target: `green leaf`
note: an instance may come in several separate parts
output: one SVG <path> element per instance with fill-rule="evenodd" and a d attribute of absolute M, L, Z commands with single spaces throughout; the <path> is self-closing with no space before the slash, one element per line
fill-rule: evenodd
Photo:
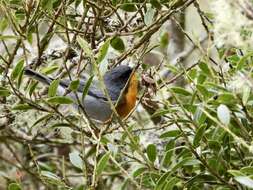
<path fill-rule="evenodd" d="M 46 67 L 41 70 L 41 73 L 48 75 L 53 73 L 60 67 L 56 65 L 51 65 L 53 66 Z"/>
<path fill-rule="evenodd" d="M 64 185 L 64 183 L 61 179 L 60 177 L 53 173 L 48 171 L 43 170 L 40 174 L 43 179 L 44 180 L 51 184 L 60 185 Z"/>
<path fill-rule="evenodd" d="M 11 94 L 9 90 L 7 88 L 1 87 L 0 88 L 0 96 L 5 96 L 6 97 L 10 95 Z"/>
<path fill-rule="evenodd" d="M 90 87 L 92 83 L 93 79 L 94 76 L 91 76 L 88 80 L 83 90 L 82 96 L 82 100 L 84 100 L 84 99 L 88 93 Z"/>
<path fill-rule="evenodd" d="M 87 54 L 87 56 L 91 58 L 91 62 L 94 64 L 96 63 L 92 50 L 88 42 L 86 41 L 82 38 L 78 36 L 77 39 L 78 44 L 79 44 L 83 51 L 83 52 Z"/>
<path fill-rule="evenodd" d="M 188 91 L 183 88 L 179 87 L 172 87 L 171 89 L 174 93 L 186 96 L 191 96 L 192 94 L 192 93 Z"/>
<path fill-rule="evenodd" d="M 33 43 L 33 31 L 29 31 L 27 34 L 27 38 L 26 36 L 28 42 L 29 42 L 30 45 L 34 44 Z"/>
<path fill-rule="evenodd" d="M 163 159 L 162 164 L 164 167 L 168 167 L 171 162 L 171 159 L 174 153 L 174 150 L 172 149 L 167 151 L 166 152 L 164 155 Z"/>
<path fill-rule="evenodd" d="M 166 145 L 165 147 L 165 151 L 167 151 L 173 149 L 175 146 L 175 140 L 174 139 L 170 139 Z"/>
<path fill-rule="evenodd" d="M 99 176 L 104 170 L 107 165 L 108 161 L 109 161 L 110 155 L 112 153 L 108 152 L 104 155 L 103 156 L 99 161 L 97 165 L 96 171 L 96 175 Z"/>
<path fill-rule="evenodd" d="M 9 24 L 7 19 L 3 17 L 2 17 L 0 21 L 0 29 L 1 33 L 7 28 Z"/>
<path fill-rule="evenodd" d="M 53 165 L 50 165 L 50 163 L 41 161 L 37 161 L 38 163 L 38 165 L 42 171 L 43 170 L 53 172 L 55 168 L 54 167 Z"/>
<path fill-rule="evenodd" d="M 70 86 L 69 84 L 69 89 L 72 91 L 77 91 L 78 87 L 79 87 L 80 81 L 78 78 L 77 80 L 75 80 L 71 81 Z"/>
<path fill-rule="evenodd" d="M 53 2 L 55 1 L 42 0 L 41 3 L 41 7 L 45 10 L 49 10 L 50 12 L 53 8 Z"/>
<path fill-rule="evenodd" d="M 194 114 L 194 121 L 196 121 L 198 125 L 199 125 L 203 124 L 206 120 L 207 117 L 203 111 L 202 112 L 203 106 L 198 106 L 196 109 L 195 113 Z"/>
<path fill-rule="evenodd" d="M 54 0 L 53 3 L 53 9 L 55 10 L 60 6 L 62 1 L 60 0 Z"/>
<path fill-rule="evenodd" d="M 200 62 L 198 65 L 199 67 L 203 72 L 204 73 L 208 76 L 212 76 L 212 73 L 207 63 L 205 62 Z"/>
<path fill-rule="evenodd" d="M 0 35 L 0 40 L 4 40 L 13 39 L 19 39 L 20 37 L 19 36 L 9 35 Z"/>
<path fill-rule="evenodd" d="M 76 0 L 75 3 L 75 8 L 77 8 L 82 1 L 83 0 Z"/>
<path fill-rule="evenodd" d="M 230 122 L 230 111 L 226 105 L 221 104 L 217 109 L 217 115 L 219 119 L 223 124 L 228 125 Z"/>
<path fill-rule="evenodd" d="M 8 190 L 22 190 L 21 186 L 17 183 L 10 183 L 8 186 Z"/>
<path fill-rule="evenodd" d="M 166 48 L 169 44 L 169 33 L 167 32 L 165 32 L 161 35 L 160 40 L 160 44 L 161 48 Z"/>
<path fill-rule="evenodd" d="M 133 172 L 133 177 L 135 178 L 139 176 L 145 172 L 146 170 L 147 172 L 147 168 L 146 167 L 142 167 L 140 168 L 139 168 Z"/>
<path fill-rule="evenodd" d="M 160 139 L 161 138 L 176 137 L 182 133 L 178 130 L 172 130 L 168 131 L 160 135 Z"/>
<path fill-rule="evenodd" d="M 58 79 L 54 80 L 53 80 L 50 85 L 48 91 L 48 97 L 52 97 L 56 96 L 58 85 L 59 87 L 60 80 Z"/>
<path fill-rule="evenodd" d="M 111 0 L 112 5 L 115 6 L 119 3 L 119 0 Z"/>
<path fill-rule="evenodd" d="M 193 177 L 189 180 L 187 181 L 186 186 L 189 187 L 193 187 L 191 186 L 195 183 L 203 183 L 207 182 L 205 183 L 211 182 L 215 182 L 216 180 L 216 178 L 214 176 L 206 174 L 199 174 Z"/>
<path fill-rule="evenodd" d="M 243 176 L 244 175 L 241 171 L 237 170 L 228 170 L 227 172 L 236 177 L 237 176 Z"/>
<path fill-rule="evenodd" d="M 47 100 L 48 103 L 57 104 L 72 104 L 73 102 L 73 100 L 71 98 L 63 96 L 57 96 L 49 98 Z"/>
<path fill-rule="evenodd" d="M 218 150 L 219 152 L 221 148 L 221 144 L 217 141 L 213 140 L 209 140 L 208 143 L 209 149 L 211 149 L 218 152 Z"/>
<path fill-rule="evenodd" d="M 158 179 L 157 183 L 155 187 L 155 190 L 162 190 L 163 185 L 165 184 L 167 179 L 170 175 L 170 171 L 165 173 L 159 178 L 159 181 Z"/>
<path fill-rule="evenodd" d="M 22 0 L 8 0 L 10 1 L 6 1 L 13 5 L 22 5 Z"/>
<path fill-rule="evenodd" d="M 149 159 L 152 163 L 156 160 L 157 150 L 155 145 L 154 144 L 150 144 L 147 146 L 147 150 L 145 151 L 147 151 L 147 155 Z"/>
<path fill-rule="evenodd" d="M 122 5 L 121 4 L 120 8 L 125 11 L 128 12 L 133 12 L 137 11 L 137 9 L 135 5 L 135 3 L 126 3 Z"/>
<path fill-rule="evenodd" d="M 153 183 L 157 183 L 158 179 L 159 181 L 160 175 L 158 173 L 154 172 L 150 172 L 149 174 L 150 178 L 151 179 Z"/>
<path fill-rule="evenodd" d="M 227 105 L 232 104 L 236 103 L 237 100 L 236 100 L 235 96 L 231 93 L 223 93 L 219 95 L 217 101 L 221 103 L 222 104 L 229 104 Z"/>
<path fill-rule="evenodd" d="M 79 152 L 78 151 L 74 151 L 74 152 L 69 153 L 69 158 L 71 163 L 76 167 L 82 170 L 84 167 L 84 163 L 82 159 L 79 155 Z"/>
<path fill-rule="evenodd" d="M 35 126 L 44 120 L 46 120 L 52 117 L 53 115 L 54 114 L 50 113 L 46 115 L 41 117 L 37 120 L 35 121 L 31 127 L 31 128 Z"/>
<path fill-rule="evenodd" d="M 180 71 L 176 66 L 168 64 L 166 64 L 166 68 L 171 72 L 175 74 L 179 74 L 180 72 Z"/>
<path fill-rule="evenodd" d="M 178 168 L 180 168 L 185 165 L 189 165 L 187 166 L 191 165 L 195 165 L 199 162 L 198 161 L 194 159 L 187 157 L 189 158 L 185 158 L 179 162 L 175 165 L 174 166 L 171 171 L 171 172 L 175 172 Z"/>
<path fill-rule="evenodd" d="M 15 80 L 19 75 L 19 73 L 20 75 L 23 69 L 24 64 L 24 60 L 23 59 L 19 61 L 13 70 L 11 74 L 11 80 Z"/>
<path fill-rule="evenodd" d="M 177 177 L 173 177 L 169 179 L 167 183 L 164 187 L 164 189 L 169 190 L 173 190 L 174 186 L 179 182 L 180 182 L 180 178 L 179 180 Z"/>
<path fill-rule="evenodd" d="M 233 54 L 233 55 L 227 57 L 227 60 L 233 65 L 235 65 L 240 61 L 241 57 L 237 54 Z M 223 54 L 227 51 L 224 49 L 223 49 L 220 54 L 220 58 L 221 58 L 225 55 Z"/>
<path fill-rule="evenodd" d="M 247 175 L 253 175 L 253 166 L 246 166 L 248 167 L 244 167 L 240 169 L 241 172 Z"/>
<path fill-rule="evenodd" d="M 117 37 L 112 38 L 110 42 L 111 46 L 116 50 L 120 52 L 123 52 L 125 50 L 125 46 L 123 41 L 120 37 L 116 36 Z"/>
<path fill-rule="evenodd" d="M 183 164 L 185 166 L 194 166 L 200 164 L 200 161 L 196 159 L 188 158 L 190 159 Z"/>
<path fill-rule="evenodd" d="M 97 56 L 97 60 L 98 64 L 102 62 L 105 57 L 107 53 L 109 48 L 110 42 L 111 39 L 109 37 L 109 40 L 108 38 L 100 48 Z"/>
<path fill-rule="evenodd" d="M 23 68 L 18 76 L 17 81 L 17 88 L 19 89 L 21 85 L 23 79 L 23 75 L 24 71 Z"/>
<path fill-rule="evenodd" d="M 200 144 L 200 142 L 203 136 L 204 136 L 205 130 L 207 126 L 208 125 L 203 124 L 205 125 L 202 125 L 197 129 L 196 134 L 194 138 L 193 143 L 194 147 L 198 147 Z"/>
<path fill-rule="evenodd" d="M 205 99 L 209 98 L 210 93 L 209 92 L 204 85 L 198 84 L 196 86 L 198 90 L 203 96 Z"/>
<path fill-rule="evenodd" d="M 192 69 L 191 70 L 187 72 L 187 74 L 191 80 L 195 80 L 195 79 L 197 76 L 198 72 L 196 68 Z"/>
<path fill-rule="evenodd" d="M 251 90 L 251 88 L 247 85 L 243 87 L 243 94 L 242 99 L 243 105 L 246 105 L 250 96 Z"/>
<path fill-rule="evenodd" d="M 197 80 L 197 84 L 203 84 L 206 80 L 207 76 L 203 74 L 199 74 Z"/>
<path fill-rule="evenodd" d="M 160 109 L 162 110 L 157 110 L 151 117 L 151 118 L 160 117 L 158 116 L 163 116 L 172 112 L 172 110 L 168 109 L 169 110 Z"/>
<path fill-rule="evenodd" d="M 31 106 L 27 104 L 18 104 L 14 106 L 13 105 L 12 110 L 15 110 L 24 111 L 32 109 L 32 106 Z"/>
<path fill-rule="evenodd" d="M 36 88 L 39 82 L 37 81 L 32 81 L 30 85 L 29 86 L 29 94 L 31 97 L 32 94 Z"/>
<path fill-rule="evenodd" d="M 158 0 L 150 0 L 150 3 L 154 8 L 161 9 L 162 6 Z"/>
<path fill-rule="evenodd" d="M 145 15 L 144 16 L 144 23 L 148 26 L 152 24 L 153 19 L 155 12 L 155 10 L 151 7 L 149 7 Z"/>
<path fill-rule="evenodd" d="M 237 181 L 241 184 L 249 188 L 253 188 L 253 181 L 250 177 L 246 176 L 236 176 L 235 179 Z"/>
<path fill-rule="evenodd" d="M 237 70 L 242 70 L 244 66 L 244 65 L 247 61 L 247 59 L 253 56 L 253 52 L 251 52 L 247 54 L 241 58 L 237 65 L 237 69 L 236 67 Z"/>

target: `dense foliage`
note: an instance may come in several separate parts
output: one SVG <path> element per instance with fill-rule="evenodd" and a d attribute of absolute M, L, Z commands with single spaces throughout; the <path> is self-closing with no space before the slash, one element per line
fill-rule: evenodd
<path fill-rule="evenodd" d="M 157 190 L 188 189 L 244 189 L 253 188 L 252 144 L 253 108 L 253 76 L 252 69 L 253 58 L 252 45 L 253 16 L 252 0 L 214 0 L 206 6 L 206 1 L 188 0 L 58 0 L 0 0 L 0 167 L 0 189 L 92 189 L 153 189 Z M 120 64 L 130 65 L 136 69 L 140 86 L 136 107 L 128 118 L 123 121 L 116 117 L 111 124 L 100 124 L 90 119 L 80 110 L 74 110 L 71 105 L 73 100 L 65 96 L 59 96 L 56 92 L 60 78 L 68 78 L 72 81 L 68 89 L 75 92 L 83 75 L 90 77 L 88 81 L 97 80 L 109 69 Z M 26 77 L 23 72 L 26 66 L 57 79 L 48 87 Z M 89 84 L 83 90 L 83 96 L 87 95 Z"/>

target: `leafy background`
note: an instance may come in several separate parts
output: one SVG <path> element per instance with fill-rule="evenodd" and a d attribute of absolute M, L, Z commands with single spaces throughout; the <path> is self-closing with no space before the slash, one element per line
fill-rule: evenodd
<path fill-rule="evenodd" d="M 97 1 L 83 0 L 39 0 L 0 0 L 0 131 L 0 189 L 120 189 L 153 189 L 157 190 L 168 189 L 253 189 L 252 144 L 253 103 L 252 56 L 253 5 L 251 0 L 147 0 L 143 1 L 133 0 L 101 0 Z M 56 90 L 60 78 L 72 78 L 69 90 L 76 91 L 80 79 L 85 76 L 89 77 L 89 81 L 97 80 L 109 69 L 120 64 L 126 64 L 137 68 L 139 84 L 138 102 L 132 114 L 124 121 L 115 118 L 112 124 L 104 125 L 96 123 L 79 111 L 72 109 L 71 105 L 73 101 L 69 98 L 58 96 Z M 56 78 L 49 88 L 23 75 L 23 68 L 28 65 L 39 72 Z M 82 96 L 87 95 L 87 84 Z"/>

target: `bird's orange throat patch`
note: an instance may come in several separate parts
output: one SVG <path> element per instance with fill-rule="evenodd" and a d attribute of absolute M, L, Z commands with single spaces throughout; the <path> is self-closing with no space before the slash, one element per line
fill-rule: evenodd
<path fill-rule="evenodd" d="M 124 97 L 124 103 L 121 104 L 116 107 L 117 112 L 121 118 L 125 118 L 132 110 L 135 106 L 137 98 L 138 87 L 138 83 L 136 74 L 135 73 L 132 75 L 127 88 L 126 87 L 126 92 Z"/>

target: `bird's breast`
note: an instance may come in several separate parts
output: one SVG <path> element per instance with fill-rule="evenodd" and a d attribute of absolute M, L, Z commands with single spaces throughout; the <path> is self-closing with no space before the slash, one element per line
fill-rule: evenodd
<path fill-rule="evenodd" d="M 124 103 L 119 104 L 116 108 L 118 114 L 121 118 L 125 118 L 132 110 L 135 106 L 137 98 L 138 87 L 138 83 L 137 79 L 136 74 L 134 74 L 132 75 L 127 88 L 126 91 L 125 95 L 122 98 L 125 100 L 120 101 Z"/>

